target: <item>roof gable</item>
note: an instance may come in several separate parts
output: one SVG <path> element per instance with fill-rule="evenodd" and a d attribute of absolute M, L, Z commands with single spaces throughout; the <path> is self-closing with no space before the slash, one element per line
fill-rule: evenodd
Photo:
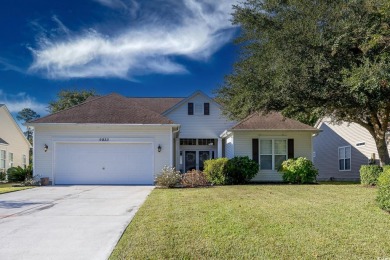
<path fill-rule="evenodd" d="M 0 104 L 0 110 L 6 111 L 5 112 L 5 113 L 8 117 L 21 137 L 27 143 L 30 148 L 31 146 L 31 145 L 29 141 L 27 139 L 22 130 L 13 117 L 5 104 Z M 2 144 L 9 144 L 2 139 L 5 143 Z"/>
<path fill-rule="evenodd" d="M 70 108 L 32 121 L 33 124 L 40 123 L 69 123 L 92 124 L 174 124 L 172 121 L 158 113 L 147 108 L 140 103 L 133 99 L 130 99 L 114 93 L 109 95 L 95 98 Z"/>
<path fill-rule="evenodd" d="M 257 112 L 255 112 L 234 126 L 231 130 L 303 130 L 318 131 L 318 129 L 300 122 L 299 121 L 284 117 L 284 116 L 277 112 L 272 112 L 268 114 L 264 114 Z"/>

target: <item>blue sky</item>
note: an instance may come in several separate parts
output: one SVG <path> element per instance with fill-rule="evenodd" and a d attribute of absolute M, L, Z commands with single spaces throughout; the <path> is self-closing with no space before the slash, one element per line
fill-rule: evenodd
<path fill-rule="evenodd" d="M 186 96 L 199 89 L 211 95 L 214 90 L 223 83 L 224 76 L 232 71 L 232 66 L 238 55 L 238 49 L 232 43 L 238 32 L 238 28 L 230 24 L 233 0 L 81 0 L 52 1 L 46 0 L 3 0 L 0 12 L 0 31 L 2 35 L 0 42 L 0 103 L 5 103 L 13 114 L 25 107 L 31 108 L 40 114 L 45 116 L 48 102 L 54 99 L 57 92 L 62 89 L 94 89 L 100 94 L 116 92 L 126 96 Z"/>

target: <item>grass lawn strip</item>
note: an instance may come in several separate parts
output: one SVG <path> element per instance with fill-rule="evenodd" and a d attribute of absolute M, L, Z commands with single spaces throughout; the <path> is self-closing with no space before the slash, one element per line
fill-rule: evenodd
<path fill-rule="evenodd" d="M 12 187 L 13 183 L 8 183 L 6 184 L 0 184 L 0 194 L 11 192 L 22 190 L 33 188 L 29 186 L 25 187 Z"/>
<path fill-rule="evenodd" d="M 362 187 L 358 185 L 249 185 L 247 186 L 230 186 L 196 189 L 158 189 L 154 190 L 128 227 L 112 255 L 111 259 L 160 259 L 164 258 L 195 259 L 311 259 L 315 258 L 328 259 L 376 259 L 390 256 L 390 215 L 377 207 L 375 203 L 376 189 Z"/>

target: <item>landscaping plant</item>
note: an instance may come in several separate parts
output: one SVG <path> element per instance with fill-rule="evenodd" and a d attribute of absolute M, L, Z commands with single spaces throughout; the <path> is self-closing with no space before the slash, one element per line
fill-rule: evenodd
<path fill-rule="evenodd" d="M 227 167 L 228 159 L 226 158 L 216 158 L 218 159 L 214 159 L 206 160 L 204 163 L 204 173 L 207 179 L 210 183 L 218 185 L 222 185 L 225 183 L 225 179 Z"/>
<path fill-rule="evenodd" d="M 360 174 L 361 184 L 364 185 L 371 185 L 373 186 L 377 184 L 378 178 L 382 172 L 382 168 L 380 166 L 376 165 L 362 165 L 360 168 Z"/>
<path fill-rule="evenodd" d="M 280 171 L 285 182 L 294 183 L 314 183 L 318 174 L 318 170 L 314 166 L 312 162 L 306 158 L 301 157 L 294 159 L 288 159 L 282 163 Z"/>
<path fill-rule="evenodd" d="M 377 201 L 379 205 L 380 208 L 387 211 L 390 211 L 390 169 L 386 168 L 380 176 L 379 176 L 377 184 L 378 186 L 378 190 Z"/>
<path fill-rule="evenodd" d="M 206 177 L 203 172 L 196 170 L 191 170 L 193 171 L 188 171 L 188 172 L 182 175 L 181 183 L 183 187 L 198 187 L 207 186 L 208 184 L 207 178 Z"/>
<path fill-rule="evenodd" d="M 181 173 L 174 168 L 175 167 L 164 166 L 160 174 L 155 177 L 155 184 L 158 186 L 169 188 L 171 188 L 175 187 L 180 183 L 181 179 Z"/>
<path fill-rule="evenodd" d="M 30 164 L 25 168 L 19 167 L 21 166 L 13 167 L 12 167 L 7 170 L 7 175 L 9 183 L 10 182 L 22 182 L 26 180 L 26 178 L 32 178 L 33 174 L 32 165 Z"/>
<path fill-rule="evenodd" d="M 226 166 L 226 172 L 225 183 L 228 184 L 244 184 L 248 182 L 258 173 L 259 167 L 258 163 L 257 163 L 253 160 L 251 160 L 248 156 L 242 157 L 237 156 L 229 160 Z"/>

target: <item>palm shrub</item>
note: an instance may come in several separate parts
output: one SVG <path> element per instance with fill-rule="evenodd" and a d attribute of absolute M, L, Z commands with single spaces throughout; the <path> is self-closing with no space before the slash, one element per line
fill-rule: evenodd
<path fill-rule="evenodd" d="M 226 172 L 225 183 L 228 184 L 244 184 L 248 182 L 258 173 L 259 167 L 258 163 L 251 159 L 247 156 L 241 157 L 237 156 L 229 160 L 226 166 Z"/>
<path fill-rule="evenodd" d="M 0 181 L 5 181 L 6 179 L 6 172 L 4 170 L 0 170 Z"/>
<path fill-rule="evenodd" d="M 360 174 L 361 184 L 364 185 L 376 185 L 378 180 L 378 178 L 382 172 L 382 168 L 380 166 L 376 165 L 362 165 L 360 168 Z"/>
<path fill-rule="evenodd" d="M 313 163 L 305 157 L 300 157 L 295 159 L 289 159 L 283 162 L 280 170 L 282 177 L 285 182 L 294 183 L 314 183 L 318 174 L 318 170 L 315 168 Z"/>
<path fill-rule="evenodd" d="M 160 174 L 155 177 L 155 184 L 158 186 L 169 188 L 172 188 L 177 186 L 180 182 L 182 177 L 180 172 L 175 169 L 174 167 L 164 166 Z"/>
<path fill-rule="evenodd" d="M 228 159 L 226 158 L 216 158 L 218 159 L 214 159 L 206 160 L 204 163 L 204 171 L 203 171 L 207 179 L 210 183 L 218 185 L 222 185 L 225 183 L 225 179 L 227 167 Z"/>
<path fill-rule="evenodd" d="M 33 173 L 32 166 L 31 164 L 25 168 L 19 167 L 21 166 L 13 167 L 9 168 L 7 171 L 7 177 L 9 182 L 22 182 L 26 180 L 26 178 L 31 178 L 33 177 Z"/>
<path fill-rule="evenodd" d="M 390 211 L 390 168 L 385 168 L 385 169 L 381 175 L 379 176 L 377 184 L 378 186 L 378 190 L 377 201 L 379 205 L 380 208 L 386 210 L 386 211 Z"/>

